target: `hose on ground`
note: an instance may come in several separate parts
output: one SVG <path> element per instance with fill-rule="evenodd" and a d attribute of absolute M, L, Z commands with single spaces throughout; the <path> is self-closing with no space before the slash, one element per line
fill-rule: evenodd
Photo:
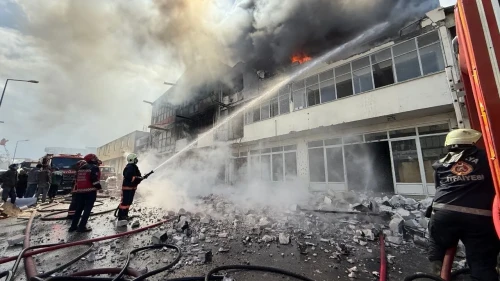
<path fill-rule="evenodd" d="M 405 277 L 404 281 L 410 281 L 422 278 L 425 278 L 438 281 L 446 281 L 446 280 L 436 275 L 425 273 L 415 273 L 415 274 Z M 458 270 L 451 272 L 451 280 L 454 280 L 457 276 L 470 273 L 470 268 L 463 268 Z"/>
<path fill-rule="evenodd" d="M 61 203 L 60 202 L 58 203 L 52 204 L 38 209 L 37 211 L 41 213 L 46 212 L 52 212 L 67 211 L 68 209 L 69 208 L 59 209 L 47 209 L 50 207 L 54 207 Z M 104 202 L 102 201 L 97 200 L 94 205 L 94 207 L 96 207 L 104 205 Z"/>
<path fill-rule="evenodd" d="M 380 247 L 380 264 L 379 281 L 386 281 L 387 271 L 387 264 L 385 250 L 385 238 L 383 233 L 380 233 L 379 235 Z"/>
<path fill-rule="evenodd" d="M 297 274 L 293 272 L 277 268 L 263 266 L 243 265 L 225 265 L 227 266 L 222 266 L 214 268 L 207 273 L 204 280 L 207 281 L 212 280 L 211 277 L 214 273 L 224 270 L 232 269 L 236 269 L 254 271 L 258 271 L 274 273 L 287 276 L 292 277 L 299 280 L 310 281 L 314 281 L 314 280 L 304 276 Z"/>
<path fill-rule="evenodd" d="M 68 212 L 67 208 L 66 210 L 57 211 L 44 216 L 40 218 L 40 220 L 45 221 L 51 221 L 64 220 L 68 219 L 66 216 L 62 217 L 51 217 L 53 216 L 64 213 L 66 213 Z M 112 208 L 114 209 L 109 209 L 97 212 L 91 212 L 90 216 L 94 216 L 108 213 L 112 212 L 116 209 Z"/>
<path fill-rule="evenodd" d="M 128 255 L 127 260 L 122 270 L 116 277 L 111 280 L 114 281 L 118 281 L 124 274 L 129 265 L 132 258 L 134 254 L 145 250 L 154 249 L 161 249 L 165 247 L 176 250 L 178 254 L 176 258 L 172 262 L 165 266 L 147 273 L 140 276 L 132 280 L 135 281 L 139 281 L 144 280 L 149 277 L 157 274 L 167 270 L 171 268 L 178 263 L 182 255 L 181 250 L 178 246 L 167 244 L 157 244 L 143 247 L 130 251 Z"/>

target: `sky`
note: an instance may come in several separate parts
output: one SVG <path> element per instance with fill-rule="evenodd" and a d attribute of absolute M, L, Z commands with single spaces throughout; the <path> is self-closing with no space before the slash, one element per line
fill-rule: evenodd
<path fill-rule="evenodd" d="M 154 100 L 170 87 L 162 83 L 166 81 L 174 81 L 182 74 L 182 67 L 176 63 L 171 63 L 176 59 L 157 47 L 145 47 L 140 51 L 133 46 L 127 46 L 130 42 L 116 38 L 91 38 L 87 41 L 76 38 L 75 43 L 71 43 L 72 36 L 91 37 L 93 34 L 85 34 L 87 25 L 102 25 L 106 28 L 115 28 L 110 22 L 103 25 L 104 15 L 92 14 L 92 18 L 77 19 L 80 26 L 65 27 L 60 25 L 51 25 L 50 19 L 41 18 L 37 13 L 40 9 L 49 9 L 37 5 L 52 6 L 57 18 L 56 1 L 26 1 L 0 0 L 0 90 L 3 90 L 6 78 L 14 79 L 39 80 L 39 84 L 9 81 L 0 110 L 0 139 L 8 138 L 7 148 L 12 157 L 16 141 L 28 138 L 29 142 L 20 143 L 15 157 L 37 159 L 44 155 L 44 147 L 97 147 L 135 130 L 140 130 L 149 125 L 151 106 L 141 101 L 146 100 Z M 80 5 L 79 9 L 89 9 L 87 5 Z M 116 31 L 125 33 L 125 29 Z M 0 154 L 4 153 L 2 146 Z"/>
<path fill-rule="evenodd" d="M 38 80 L 39 84 L 9 81 L 0 110 L 0 139 L 4 138 L 9 140 L 6 147 L 12 156 L 17 140 L 30 140 L 20 143 L 15 157 L 37 159 L 44 155 L 44 147 L 98 147 L 135 130 L 143 130 L 149 123 L 151 116 L 151 106 L 142 100 L 153 101 L 169 88 L 163 81 L 175 82 L 183 73 L 194 53 L 213 54 L 219 58 L 227 51 L 216 44 L 210 31 L 205 29 L 212 21 L 219 23 L 217 30 L 223 37 L 218 40 L 228 45 L 237 37 L 232 35 L 246 32 L 235 30 L 257 21 L 258 34 L 265 31 L 269 21 L 274 22 L 281 16 L 286 15 L 288 6 L 279 7 L 268 5 L 263 7 L 273 10 L 272 17 L 260 16 L 253 18 L 244 13 L 236 13 L 234 8 L 237 3 L 246 3 L 242 0 L 211 0 L 216 5 L 206 6 L 207 1 L 117 0 L 42 0 L 0 0 L 0 91 L 6 79 Z M 441 0 L 441 5 L 445 6 L 453 4 L 451 0 Z M 368 0 L 357 0 L 358 3 L 373 3 Z M 262 14 L 268 15 L 269 10 L 263 9 Z M 231 21 L 226 18 L 231 10 Z M 287 3 L 300 3 L 300 1 L 291 1 Z"/>

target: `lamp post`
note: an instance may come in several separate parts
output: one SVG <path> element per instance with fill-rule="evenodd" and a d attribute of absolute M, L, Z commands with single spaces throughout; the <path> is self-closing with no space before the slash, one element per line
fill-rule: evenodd
<path fill-rule="evenodd" d="M 0 98 L 0 108 L 3 100 L 3 99 L 7 86 L 8 82 L 11 81 L 17 81 L 31 83 L 39 83 L 39 81 L 33 80 L 27 80 L 11 79 L 7 79 L 4 86 L 2 94 Z"/>
<path fill-rule="evenodd" d="M 165 85 L 174 86 L 177 84 L 169 82 L 164 81 L 164 83 Z"/>
<path fill-rule="evenodd" d="M 19 142 L 26 142 L 30 140 L 18 140 L 16 143 L 16 144 L 13 157 L 12 159 L 12 163 L 14 163 L 15 156 L 17 151 L 17 147 Z"/>

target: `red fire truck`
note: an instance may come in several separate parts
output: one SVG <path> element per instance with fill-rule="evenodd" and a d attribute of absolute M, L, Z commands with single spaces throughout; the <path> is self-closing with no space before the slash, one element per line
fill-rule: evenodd
<path fill-rule="evenodd" d="M 76 164 L 79 160 L 83 160 L 83 156 L 80 154 L 55 154 L 57 155 L 51 154 L 47 154 L 39 160 L 42 165 L 46 165 L 50 167 L 53 172 L 57 167 L 63 174 L 63 178 L 61 186 L 59 187 L 59 191 L 68 192 L 71 190 L 76 173 L 75 168 Z"/>

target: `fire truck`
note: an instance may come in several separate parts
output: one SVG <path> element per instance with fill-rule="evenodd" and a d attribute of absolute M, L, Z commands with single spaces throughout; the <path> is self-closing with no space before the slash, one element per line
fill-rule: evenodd
<path fill-rule="evenodd" d="M 461 78 L 461 87 L 457 90 L 461 91 L 467 107 L 468 114 L 470 119 L 471 127 L 482 132 L 483 136 L 481 145 L 487 153 L 497 195 L 493 207 L 493 216 L 496 230 L 500 238 L 500 210 L 499 206 L 500 186 L 500 163 L 498 154 L 500 150 L 500 31 L 500 4 L 498 0 L 458 0 L 455 9 L 455 17 L 457 36 L 454 41 L 456 48 L 458 60 L 458 66 Z"/>
<path fill-rule="evenodd" d="M 75 169 L 77 161 L 83 160 L 83 156 L 80 154 L 47 154 L 39 160 L 42 165 L 47 165 L 53 172 L 56 168 L 63 173 L 63 178 L 61 186 L 59 188 L 59 192 L 69 192 L 72 188 L 74 179 L 76 175 L 76 171 Z"/>

